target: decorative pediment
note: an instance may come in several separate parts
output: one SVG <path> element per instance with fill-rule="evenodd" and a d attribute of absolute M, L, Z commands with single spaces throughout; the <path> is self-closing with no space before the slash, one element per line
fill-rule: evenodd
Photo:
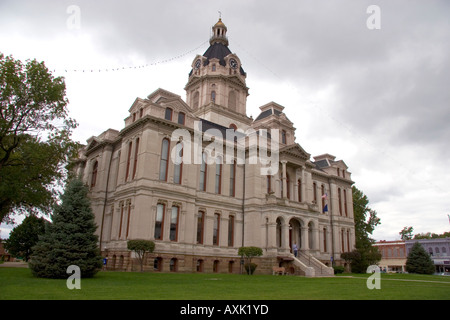
<path fill-rule="evenodd" d="M 280 159 L 282 155 L 290 156 L 291 157 L 298 158 L 302 160 L 309 160 L 310 156 L 310 154 L 305 151 L 298 143 L 297 143 L 284 147 L 280 149 Z"/>

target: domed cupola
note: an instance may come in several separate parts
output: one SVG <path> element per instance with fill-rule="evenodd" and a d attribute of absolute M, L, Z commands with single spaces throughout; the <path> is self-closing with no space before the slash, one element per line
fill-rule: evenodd
<path fill-rule="evenodd" d="M 212 27 L 213 34 L 211 38 L 210 39 L 210 45 L 212 45 L 216 43 L 221 43 L 226 46 L 228 46 L 228 39 L 226 35 L 227 29 L 227 28 L 220 18 L 219 17 L 219 21 Z"/>

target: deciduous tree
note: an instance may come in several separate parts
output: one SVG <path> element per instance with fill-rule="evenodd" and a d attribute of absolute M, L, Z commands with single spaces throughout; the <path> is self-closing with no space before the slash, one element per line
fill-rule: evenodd
<path fill-rule="evenodd" d="M 59 197 L 54 185 L 64 180 L 66 174 L 65 165 L 75 153 L 78 145 L 70 140 L 71 131 L 78 125 L 68 115 L 65 81 L 62 77 L 54 77 L 43 62 L 32 61 L 28 60 L 25 64 L 18 60 L 0 53 L 0 221 L 7 221 L 13 211 L 31 212 L 36 211 L 49 213 Z"/>

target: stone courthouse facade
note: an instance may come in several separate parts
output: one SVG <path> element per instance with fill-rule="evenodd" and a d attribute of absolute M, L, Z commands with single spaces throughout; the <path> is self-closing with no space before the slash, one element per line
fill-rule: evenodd
<path fill-rule="evenodd" d="M 90 196 L 98 230 L 102 254 L 108 258 L 107 269 L 132 270 L 136 265 L 133 253 L 127 250 L 127 239 L 145 239 L 155 241 L 155 251 L 147 257 L 146 269 L 155 271 L 240 273 L 242 269 L 238 248 L 244 246 L 256 246 L 263 249 L 263 256 L 253 260 L 258 264 L 257 273 L 272 273 L 272 268 L 282 266 L 290 273 L 311 276 L 332 275 L 331 263 L 341 264 L 340 253 L 353 250 L 355 241 L 351 175 L 345 163 L 326 153 L 312 158 L 295 140 L 295 127 L 283 112 L 284 107 L 272 101 L 260 107 L 261 111 L 256 120 L 246 116 L 246 101 L 249 91 L 241 61 L 228 47 L 227 28 L 220 19 L 213 27 L 210 46 L 203 55 L 197 55 L 193 60 L 185 89 L 186 100 L 175 94 L 159 88 L 144 99 L 137 98 L 132 105 L 122 130 L 109 129 L 97 136 L 91 137 L 81 151 L 76 163 L 77 172 L 90 188 Z M 267 154 L 270 163 L 262 161 L 261 154 Z M 297 257 L 293 253 L 294 243 L 299 249 Z"/>

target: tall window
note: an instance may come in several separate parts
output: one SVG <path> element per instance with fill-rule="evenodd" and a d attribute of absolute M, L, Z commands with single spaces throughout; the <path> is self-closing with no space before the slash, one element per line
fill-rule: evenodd
<path fill-rule="evenodd" d="M 327 252 L 327 229 L 325 228 L 323 228 L 323 242 L 324 248 L 323 252 Z"/>
<path fill-rule="evenodd" d="M 228 233 L 228 245 L 229 247 L 233 247 L 234 245 L 234 228 L 235 220 L 234 216 L 229 216 Z"/>
<path fill-rule="evenodd" d="M 236 163 L 234 160 L 233 163 L 230 164 L 230 188 L 229 192 L 230 196 L 234 197 L 235 195 L 235 183 L 236 167 Z"/>
<path fill-rule="evenodd" d="M 131 158 L 132 146 L 132 142 L 129 142 L 128 151 L 127 159 L 126 172 L 125 181 L 127 181 L 129 176 L 130 164 Z"/>
<path fill-rule="evenodd" d="M 137 168 L 138 157 L 139 147 L 140 140 L 138 137 L 136 140 L 135 151 L 134 158 L 134 162 L 132 178 L 134 179 L 136 174 Z"/>
<path fill-rule="evenodd" d="M 214 215 L 214 219 L 213 236 L 213 245 L 219 245 L 219 237 L 220 219 L 220 215 L 219 213 L 215 213 Z"/>
<path fill-rule="evenodd" d="M 205 213 L 203 211 L 199 211 L 197 221 L 197 243 L 199 244 L 203 244 L 203 240 L 204 226 Z"/>
<path fill-rule="evenodd" d="M 164 217 L 165 205 L 163 204 L 157 204 L 157 208 L 155 222 L 154 238 L 157 240 L 162 240 L 163 236 Z"/>
<path fill-rule="evenodd" d="M 216 98 L 216 92 L 215 91 L 211 91 L 211 101 L 214 102 L 215 102 Z"/>
<path fill-rule="evenodd" d="M 317 203 L 317 186 L 315 182 L 313 184 L 313 200 L 316 205 Z"/>
<path fill-rule="evenodd" d="M 287 199 L 291 200 L 290 199 L 290 181 L 289 176 L 290 175 L 286 174 L 286 193 Z"/>
<path fill-rule="evenodd" d="M 182 174 L 182 169 L 183 163 L 182 165 L 183 148 L 183 144 L 179 142 L 179 143 L 176 144 L 176 152 L 174 168 L 174 183 L 177 184 L 181 184 Z"/>
<path fill-rule="evenodd" d="M 166 108 L 165 111 L 165 119 L 171 121 L 172 119 L 173 110 L 170 108 Z"/>
<path fill-rule="evenodd" d="M 281 132 L 281 140 L 283 144 L 286 144 L 286 132 L 287 131 L 283 130 Z"/>
<path fill-rule="evenodd" d="M 302 192 L 301 183 L 301 179 L 298 179 L 298 201 L 301 202 L 302 202 Z"/>
<path fill-rule="evenodd" d="M 321 192 L 322 198 L 321 196 L 322 202 L 322 210 L 325 206 L 325 196 L 324 198 L 325 192 L 325 188 L 323 184 L 321 187 Z"/>
<path fill-rule="evenodd" d="M 167 181 L 168 162 L 169 156 L 169 147 L 170 141 L 166 138 L 165 137 L 162 141 L 161 155 L 160 168 L 160 172 L 159 179 L 163 181 Z"/>
<path fill-rule="evenodd" d="M 124 203 L 122 202 L 121 201 L 120 205 L 121 211 L 120 216 L 119 233 L 119 237 L 118 235 L 119 240 L 121 238 L 122 230 L 123 215 L 124 207 Z"/>
<path fill-rule="evenodd" d="M 221 194 L 221 188 L 222 170 L 222 159 L 221 157 L 217 157 L 216 160 L 216 164 L 215 183 L 215 193 L 217 194 Z"/>
<path fill-rule="evenodd" d="M 267 193 L 270 194 L 272 192 L 271 185 L 272 176 L 271 175 L 267 175 Z"/>
<path fill-rule="evenodd" d="M 338 188 L 338 200 L 339 212 L 342 217 L 342 203 L 341 194 L 341 190 L 342 189 Z"/>
<path fill-rule="evenodd" d="M 185 114 L 183 112 L 179 112 L 178 115 L 178 124 L 184 125 L 185 123 Z"/>
<path fill-rule="evenodd" d="M 98 161 L 95 161 L 93 166 L 91 180 L 91 188 L 95 186 L 96 184 L 97 177 L 98 171 Z"/>
<path fill-rule="evenodd" d="M 130 226 L 131 209 L 131 201 L 128 202 L 127 217 L 127 225 L 126 234 L 126 238 L 128 238 Z"/>
<path fill-rule="evenodd" d="M 176 241 L 178 240 L 177 236 L 178 236 L 177 230 L 178 232 L 178 227 L 179 211 L 179 207 L 173 206 L 175 207 L 172 207 L 171 215 L 170 230 L 170 237 L 169 237 L 171 241 Z"/>
<path fill-rule="evenodd" d="M 207 173 L 207 168 L 206 159 L 207 155 L 208 154 L 204 153 L 202 155 L 202 161 L 200 169 L 200 182 L 199 189 L 202 191 L 206 191 Z"/>
<path fill-rule="evenodd" d="M 347 193 L 345 189 L 343 191 L 344 208 L 345 216 L 348 216 L 347 201 Z"/>

